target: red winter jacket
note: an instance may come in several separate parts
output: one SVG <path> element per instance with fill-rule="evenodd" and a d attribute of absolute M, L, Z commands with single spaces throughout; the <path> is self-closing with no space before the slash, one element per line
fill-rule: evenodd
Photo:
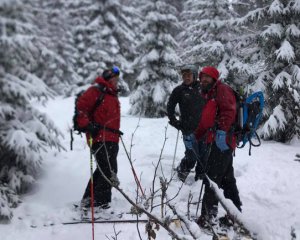
<path fill-rule="evenodd" d="M 85 128 L 90 123 L 96 123 L 102 126 L 116 130 L 119 130 L 120 126 L 120 103 L 117 94 L 117 90 L 109 82 L 105 81 L 103 77 L 98 77 L 95 81 L 95 83 L 104 86 L 104 97 L 100 105 L 96 108 L 91 117 L 90 115 L 95 105 L 97 100 L 101 93 L 100 89 L 95 86 L 92 86 L 85 92 L 80 96 L 77 102 L 78 116 L 77 121 L 80 128 Z M 108 130 L 101 129 L 97 135 L 97 136 L 93 138 L 93 142 L 100 142 L 104 141 L 119 142 L 119 134 L 112 132 Z M 89 139 L 89 135 L 87 132 L 87 139 Z"/>
<path fill-rule="evenodd" d="M 236 101 L 234 93 L 230 87 L 224 84 L 217 80 L 212 88 L 206 93 L 202 93 L 202 95 L 207 101 L 202 111 L 201 117 L 197 128 L 195 131 L 196 138 L 199 139 L 205 140 L 206 137 L 206 143 L 212 143 L 215 139 L 215 132 L 217 128 L 218 129 L 227 132 L 227 144 L 234 150 L 236 146 L 236 140 L 234 135 L 230 133 L 231 127 L 235 121 L 236 111 Z M 217 127 L 214 129 L 212 128 Z"/>

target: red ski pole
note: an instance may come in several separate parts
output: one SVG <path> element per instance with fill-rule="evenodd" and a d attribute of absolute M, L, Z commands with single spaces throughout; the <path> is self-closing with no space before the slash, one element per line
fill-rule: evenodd
<path fill-rule="evenodd" d="M 130 157 L 126 148 L 122 137 L 120 136 L 121 141 L 123 146 L 128 159 L 130 163 L 134 178 L 136 182 L 136 183 L 140 189 L 141 192 L 143 197 L 145 197 L 145 194 L 142 187 L 140 182 L 137 176 L 135 171 Z"/>

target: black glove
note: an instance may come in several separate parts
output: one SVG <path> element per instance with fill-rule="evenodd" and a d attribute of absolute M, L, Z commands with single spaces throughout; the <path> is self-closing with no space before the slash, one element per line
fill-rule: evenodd
<path fill-rule="evenodd" d="M 93 138 L 96 137 L 100 129 L 98 125 L 97 127 L 97 125 L 93 123 L 89 123 L 87 127 L 86 128 L 86 132 L 90 133 Z"/>
<path fill-rule="evenodd" d="M 169 121 L 169 124 L 176 128 L 178 130 L 182 130 L 182 125 L 181 121 L 180 121 L 176 119 L 177 120 L 173 120 Z"/>

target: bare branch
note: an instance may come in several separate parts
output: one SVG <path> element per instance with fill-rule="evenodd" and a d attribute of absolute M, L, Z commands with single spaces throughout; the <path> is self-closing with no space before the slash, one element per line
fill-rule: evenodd
<path fill-rule="evenodd" d="M 136 132 L 140 125 L 139 126 L 141 118 L 139 116 L 139 119 L 136 127 L 134 131 L 131 136 L 131 140 L 130 149 L 129 155 L 130 159 L 132 159 L 132 155 L 130 154 L 132 154 L 133 142 L 134 136 Z"/>
<path fill-rule="evenodd" d="M 167 139 L 166 135 L 167 129 L 167 127 L 165 127 L 165 136 L 162 148 L 160 154 L 159 159 L 156 165 L 153 178 L 152 185 L 152 191 L 151 195 L 154 196 L 155 182 L 155 181 L 157 174 L 158 167 L 161 162 L 163 150 L 164 150 L 165 144 Z M 153 200 L 154 198 L 151 199 L 151 205 L 150 203 L 151 209 L 150 213 L 153 209 Z M 163 174 L 163 171 L 162 172 Z"/>
<path fill-rule="evenodd" d="M 180 214 L 179 214 L 174 206 L 170 204 L 167 204 L 170 209 L 172 210 L 175 215 L 177 215 L 181 222 L 183 222 L 185 225 L 190 234 L 193 238 L 194 239 L 198 239 L 198 238 L 193 232 L 193 231 L 190 226 L 192 224 L 190 223 L 194 223 L 196 222 L 192 222 L 187 219 L 185 218 Z"/>
<path fill-rule="evenodd" d="M 113 240 L 118 240 L 118 236 L 121 232 L 122 231 L 116 232 L 115 224 L 113 224 L 114 234 L 114 236 L 111 236 Z M 105 235 L 107 239 L 111 239 L 106 235 Z"/>
<path fill-rule="evenodd" d="M 134 169 L 132 161 L 125 146 L 124 142 L 121 136 L 120 137 L 121 141 L 125 151 L 128 159 L 131 166 L 131 167 L 134 177 L 135 180 L 137 185 L 138 185 L 140 190 L 141 190 L 142 196 L 145 197 L 145 195 L 141 185 Z"/>
<path fill-rule="evenodd" d="M 165 221 L 163 221 L 152 214 L 146 210 L 142 207 L 137 204 L 119 187 L 119 184 L 117 184 L 109 179 L 107 177 L 103 172 L 96 160 L 96 165 L 104 179 L 113 187 L 123 195 L 123 196 L 127 201 L 141 212 L 145 214 L 149 219 L 149 221 L 156 223 L 163 227 L 172 237 L 178 240 L 185 240 L 185 238 L 181 238 L 177 233 L 173 231 Z"/>
<path fill-rule="evenodd" d="M 188 200 L 187 207 L 187 214 L 189 221 L 191 219 L 190 212 L 190 206 L 193 198 L 193 194 L 192 196 L 191 192 L 189 192 Z"/>
<path fill-rule="evenodd" d="M 223 195 L 220 194 L 219 189 L 216 183 L 214 183 L 205 173 L 205 177 L 208 179 L 209 183 L 209 187 L 214 191 L 216 197 L 228 215 L 233 218 L 234 222 L 238 223 L 243 230 L 248 234 L 251 235 L 256 235 L 251 233 L 253 232 L 249 230 L 245 225 L 245 224 L 242 219 L 240 211 L 234 207 L 229 207 L 229 204 L 226 203 L 226 200 Z M 234 206 L 232 202 L 230 202 L 233 206 Z"/>

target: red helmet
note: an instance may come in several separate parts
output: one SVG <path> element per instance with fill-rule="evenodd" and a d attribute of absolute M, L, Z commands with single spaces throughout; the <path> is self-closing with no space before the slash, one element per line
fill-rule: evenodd
<path fill-rule="evenodd" d="M 199 74 L 199 78 L 201 81 L 201 75 L 204 74 L 205 74 L 211 77 L 216 80 L 218 80 L 219 76 L 219 72 L 216 68 L 209 66 L 205 66 L 207 67 L 203 67 L 203 68 Z"/>

